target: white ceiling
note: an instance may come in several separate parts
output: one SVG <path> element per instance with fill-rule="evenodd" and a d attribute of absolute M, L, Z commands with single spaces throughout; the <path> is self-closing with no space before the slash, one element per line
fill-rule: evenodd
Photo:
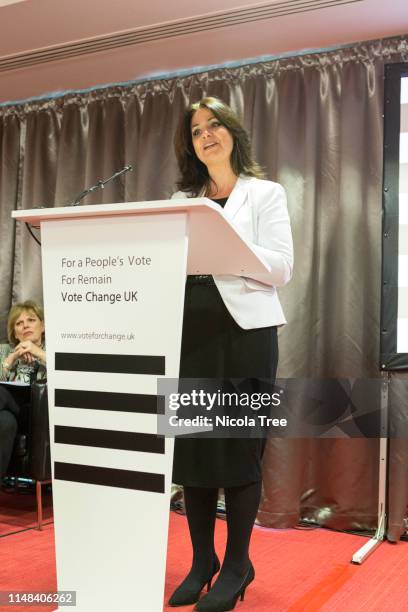
<path fill-rule="evenodd" d="M 18 0 L 2 7 L 8 0 L 0 0 L 0 101 L 21 99 L 57 90 L 78 89 L 105 83 L 130 80 L 151 75 L 251 58 L 320 48 L 408 33 L 408 0 L 271 0 L 261 3 L 248 0 L 208 0 L 204 3 L 184 0 Z M 110 35 L 115 35 L 111 48 L 91 53 L 82 47 L 81 53 L 71 51 L 73 43 L 93 42 L 99 47 Z M 31 53 L 40 50 L 49 50 L 55 59 L 47 61 Z M 62 60 L 62 46 L 72 55 Z M 149 40 L 140 41 L 141 34 L 148 35 Z M 128 44 L 124 44 L 124 33 L 128 33 Z M 164 28 L 172 35 L 165 35 Z"/>
<path fill-rule="evenodd" d="M 4 6 L 11 4 L 13 4 L 24 1 L 26 0 L 0 0 L 0 9 L 3 5 Z"/>

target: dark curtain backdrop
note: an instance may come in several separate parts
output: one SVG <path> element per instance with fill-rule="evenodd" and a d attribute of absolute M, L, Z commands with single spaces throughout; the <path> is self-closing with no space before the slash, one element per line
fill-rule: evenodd
<path fill-rule="evenodd" d="M 5 318 L 12 301 L 28 297 L 41 300 L 40 251 L 23 226 L 11 222 L 10 211 L 41 206 L 60 206 L 70 201 L 86 187 L 130 162 L 136 168 L 126 178 L 89 197 L 85 203 L 133 201 L 167 198 L 173 192 L 177 171 L 172 140 L 181 109 L 204 94 L 219 96 L 240 112 L 250 133 L 256 158 L 265 168 L 269 178 L 282 183 L 287 191 L 295 245 L 295 271 L 293 281 L 279 293 L 289 322 L 280 332 L 280 377 L 379 377 L 382 155 L 384 63 L 408 61 L 408 37 L 404 36 L 330 51 L 209 71 L 176 78 L 106 88 L 0 108 L 0 193 L 1 237 L 0 335 L 5 336 Z M 374 439 L 337 439 L 317 440 L 269 440 L 265 460 L 265 493 L 258 519 L 266 526 L 288 527 L 303 517 L 339 529 L 374 529 L 377 517 L 378 441 Z M 403 533 L 408 501 L 407 440 L 392 441 L 390 460 L 390 539 L 396 539 Z M 398 376 L 399 394 L 406 381 Z"/>

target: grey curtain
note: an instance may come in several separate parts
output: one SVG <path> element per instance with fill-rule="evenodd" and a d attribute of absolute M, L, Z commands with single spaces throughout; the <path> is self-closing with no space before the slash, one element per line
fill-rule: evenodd
<path fill-rule="evenodd" d="M 270 179 L 283 183 L 287 191 L 294 236 L 296 261 L 294 279 L 280 293 L 289 324 L 280 331 L 280 377 L 378 377 L 381 248 L 382 128 L 384 64 L 408 60 L 408 38 L 404 36 L 330 51 L 210 71 L 183 77 L 114 87 L 0 108 L 0 193 L 1 237 L 0 335 L 4 337 L 6 315 L 12 301 L 30 297 L 41 301 L 40 251 L 23 226 L 15 226 L 10 219 L 10 211 L 41 206 L 60 206 L 70 201 L 86 187 L 130 162 L 136 169 L 123 180 L 112 183 L 102 192 L 93 194 L 85 203 L 132 201 L 167 198 L 173 191 L 177 173 L 172 141 L 179 114 L 188 102 L 198 100 L 203 94 L 220 96 L 240 112 L 252 138 L 254 152 Z M 377 501 L 378 442 L 370 439 L 288 440 L 270 440 L 265 457 L 265 495 L 258 519 L 266 526 L 291 526 L 303 517 L 336 528 L 373 529 L 376 523 Z M 407 513 L 408 498 L 406 440 L 401 440 L 397 452 L 400 461 L 390 461 L 398 488 L 390 498 L 394 517 L 391 538 L 396 539 L 403 531 L 403 520 Z"/>

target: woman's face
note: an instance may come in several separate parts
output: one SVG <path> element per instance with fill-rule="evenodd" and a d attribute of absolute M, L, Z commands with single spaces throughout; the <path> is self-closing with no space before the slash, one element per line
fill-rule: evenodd
<path fill-rule="evenodd" d="M 29 340 L 40 346 L 42 342 L 42 335 L 44 331 L 44 324 L 32 310 L 24 310 L 17 319 L 14 325 L 14 336 L 21 342 Z"/>
<path fill-rule="evenodd" d="M 224 164 L 230 166 L 230 159 L 234 144 L 232 136 L 226 127 L 222 125 L 210 110 L 206 108 L 199 108 L 193 115 L 191 121 L 191 130 L 193 147 L 198 159 L 208 167 Z"/>

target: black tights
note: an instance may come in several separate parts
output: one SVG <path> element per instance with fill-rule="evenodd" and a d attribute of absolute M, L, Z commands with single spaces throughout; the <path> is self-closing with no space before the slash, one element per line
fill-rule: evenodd
<path fill-rule="evenodd" d="M 245 574 L 248 568 L 249 562 L 248 550 L 253 527 L 256 517 L 261 497 L 262 483 L 263 482 L 259 481 L 238 487 L 225 488 L 225 495 L 228 533 L 226 551 L 222 571 L 229 569 L 239 574 Z"/>
<path fill-rule="evenodd" d="M 200 582 L 204 582 L 207 577 L 211 575 L 215 557 L 214 540 L 214 533 L 217 505 L 218 493 L 218 489 L 212 488 L 190 487 L 184 487 L 184 497 L 185 505 L 193 551 L 193 560 L 191 572 Z"/>
<path fill-rule="evenodd" d="M 247 485 L 224 488 L 225 498 L 228 534 L 226 550 L 221 574 L 231 573 L 241 576 L 247 572 L 249 564 L 248 550 L 252 531 L 260 501 L 262 482 L 258 481 Z M 193 549 L 193 562 L 190 574 L 202 581 L 211 574 L 215 556 L 214 541 L 214 532 L 218 493 L 218 488 L 184 487 L 185 506 Z"/>

